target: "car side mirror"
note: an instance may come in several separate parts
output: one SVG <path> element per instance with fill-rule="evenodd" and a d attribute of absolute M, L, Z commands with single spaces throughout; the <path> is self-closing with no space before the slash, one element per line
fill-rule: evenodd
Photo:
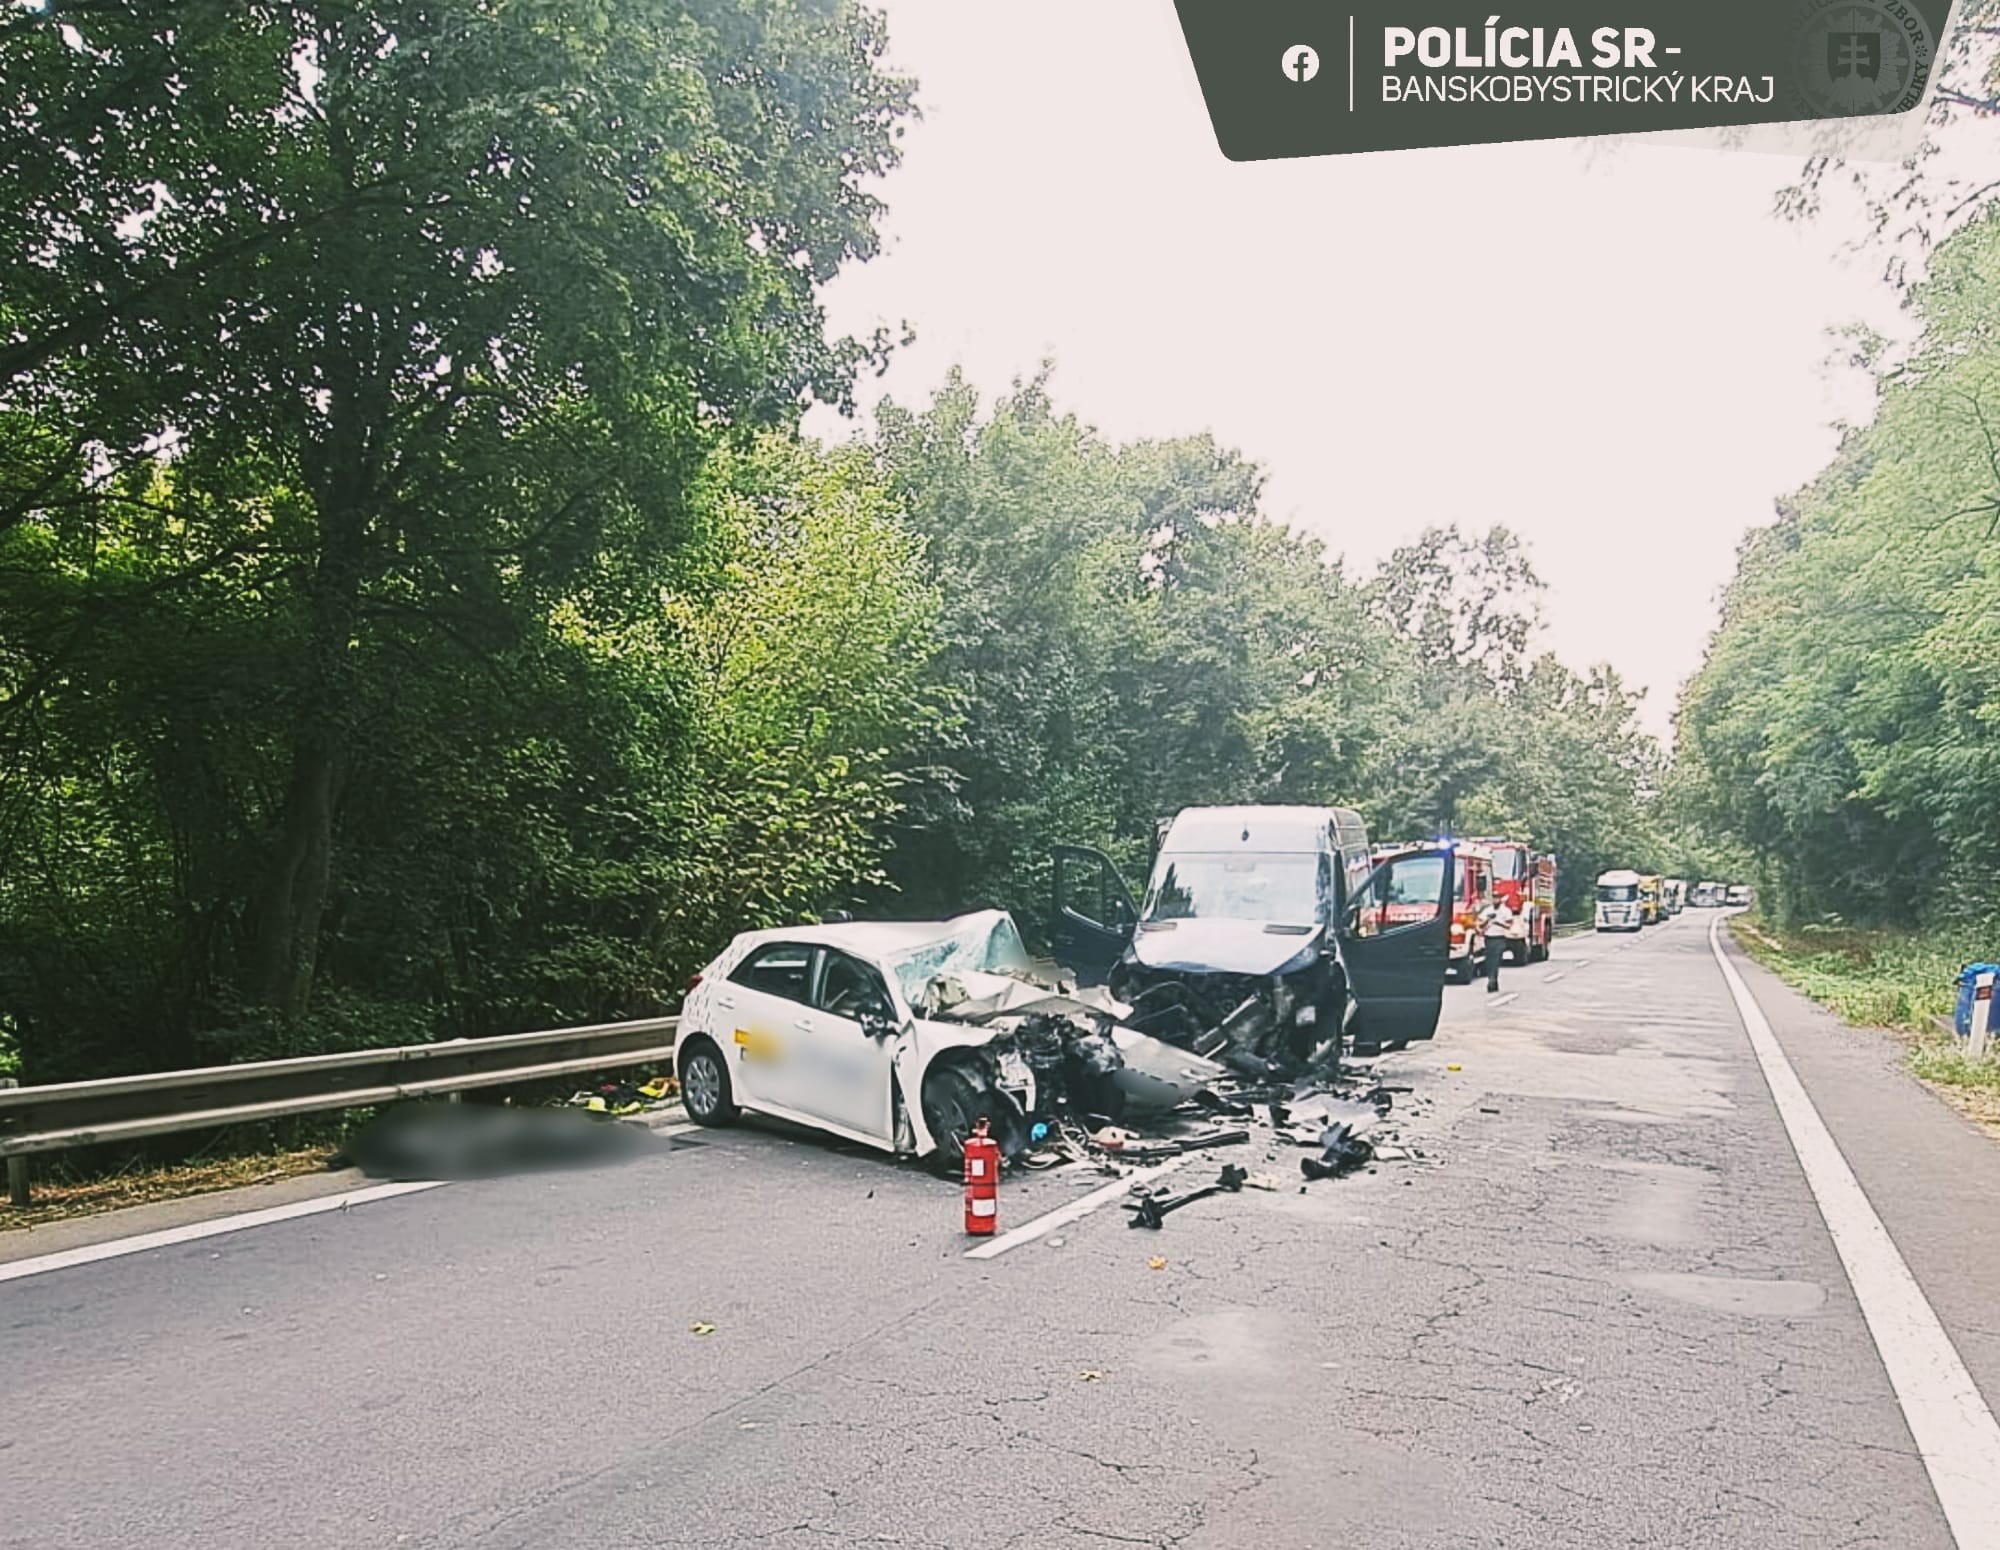
<path fill-rule="evenodd" d="M 864 1035 L 873 1038 L 881 1038 L 894 1035 L 898 1030 L 892 1010 L 879 1001 L 868 1003 L 860 1009 L 858 1017 Z"/>

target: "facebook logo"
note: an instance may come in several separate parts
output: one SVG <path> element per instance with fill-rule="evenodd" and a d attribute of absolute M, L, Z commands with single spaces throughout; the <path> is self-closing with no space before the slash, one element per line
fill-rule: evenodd
<path fill-rule="evenodd" d="M 1317 52 L 1309 46 L 1299 45 L 1286 49 L 1283 58 L 1283 67 L 1287 78 L 1299 83 L 1309 81 L 1317 74 L 1320 62 Z"/>

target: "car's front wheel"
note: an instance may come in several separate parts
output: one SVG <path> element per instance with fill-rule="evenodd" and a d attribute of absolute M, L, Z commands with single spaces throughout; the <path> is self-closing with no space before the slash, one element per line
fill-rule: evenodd
<path fill-rule="evenodd" d="M 925 1122 L 936 1147 L 927 1160 L 934 1170 L 947 1178 L 963 1171 L 964 1145 L 979 1118 L 988 1116 L 991 1107 L 990 1090 L 962 1068 L 947 1066 L 929 1072 L 923 1083 L 922 1099 Z"/>
<path fill-rule="evenodd" d="M 692 1120 L 704 1126 L 724 1126 L 733 1123 L 741 1111 L 734 1101 L 727 1066 L 718 1047 L 705 1037 L 690 1041 L 680 1060 L 680 1077 L 684 1107 Z"/>

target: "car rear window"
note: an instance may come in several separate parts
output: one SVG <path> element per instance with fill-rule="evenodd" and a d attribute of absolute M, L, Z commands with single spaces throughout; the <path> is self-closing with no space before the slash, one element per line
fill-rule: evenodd
<path fill-rule="evenodd" d="M 753 952 L 730 976 L 731 980 L 748 988 L 802 1003 L 808 1000 L 813 949 L 805 944 L 769 944 Z"/>

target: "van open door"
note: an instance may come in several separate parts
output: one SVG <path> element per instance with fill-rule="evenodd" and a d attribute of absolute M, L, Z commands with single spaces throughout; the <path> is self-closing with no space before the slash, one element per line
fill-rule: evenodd
<path fill-rule="evenodd" d="M 1098 850 L 1079 846 L 1057 846 L 1052 853 L 1054 879 L 1052 916 L 1048 930 L 1054 958 L 1086 983 L 1101 983 L 1130 941 L 1138 913 L 1128 888 L 1111 860 Z"/>
<path fill-rule="evenodd" d="M 1410 852 L 1384 860 L 1348 902 L 1339 931 L 1339 952 L 1347 974 L 1351 1017 L 1349 1022 L 1357 1054 L 1433 1037 L 1441 1014 L 1455 884 L 1455 853 L 1443 848 Z"/>

